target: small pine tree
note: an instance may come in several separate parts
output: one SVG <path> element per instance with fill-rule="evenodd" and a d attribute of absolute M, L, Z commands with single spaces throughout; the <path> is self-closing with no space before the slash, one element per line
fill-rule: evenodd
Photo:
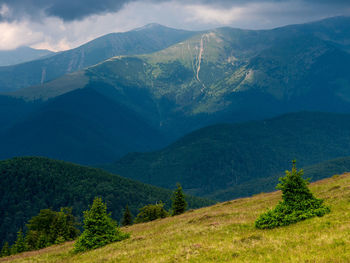
<path fill-rule="evenodd" d="M 178 182 L 177 186 L 177 190 L 176 188 L 173 194 L 172 210 L 172 214 L 173 216 L 181 214 L 185 212 L 187 205 L 183 191 L 181 186 Z"/>
<path fill-rule="evenodd" d="M 124 226 L 132 225 L 133 224 L 132 215 L 129 209 L 128 205 L 127 204 L 124 212 L 123 217 L 121 224 Z"/>
<path fill-rule="evenodd" d="M 9 243 L 7 242 L 5 242 L 2 248 L 1 253 L 1 257 L 5 257 L 11 255 L 10 246 L 9 248 Z"/>
<path fill-rule="evenodd" d="M 315 198 L 307 186 L 308 185 L 308 181 L 302 178 L 303 170 L 297 170 L 295 163 L 293 160 L 293 166 L 291 171 L 286 171 L 286 176 L 281 178 L 280 177 L 280 182 L 276 187 L 282 191 L 282 201 L 272 210 L 270 210 L 265 213 L 260 215 L 256 221 L 255 226 L 260 229 L 273 228 L 280 226 L 284 226 L 309 218 L 316 216 L 322 216 L 330 211 L 329 207 L 328 207 L 323 204 L 323 200 Z"/>
<path fill-rule="evenodd" d="M 21 228 L 17 233 L 17 238 L 15 242 L 12 246 L 11 249 L 11 254 L 15 254 L 23 252 L 27 250 L 27 246 L 25 240 L 22 230 Z"/>
<path fill-rule="evenodd" d="M 117 226 L 117 224 L 113 219 L 112 221 L 111 215 L 107 213 L 107 207 L 105 203 L 103 203 L 101 198 L 96 197 L 90 209 L 84 212 L 84 231 L 80 237 L 79 237 L 74 246 L 74 252 L 80 252 L 101 247 L 113 242 L 119 241 L 129 237 L 129 234 L 122 233 Z"/>

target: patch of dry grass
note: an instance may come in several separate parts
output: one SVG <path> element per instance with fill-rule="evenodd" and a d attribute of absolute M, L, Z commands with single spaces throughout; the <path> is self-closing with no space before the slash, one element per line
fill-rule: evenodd
<path fill-rule="evenodd" d="M 19 255 L 1 259 L 0 262 L 135 262 L 248 262 L 350 262 L 350 173 L 313 183 L 310 187 L 316 197 L 324 198 L 327 205 L 331 206 L 331 213 L 319 218 L 314 218 L 285 227 L 269 230 L 259 230 L 254 228 L 254 222 L 258 215 L 267 209 L 272 207 L 281 199 L 281 192 L 265 193 L 248 198 L 234 200 L 218 204 L 210 207 L 189 211 L 182 215 L 124 228 L 123 230 L 132 234 L 130 239 L 115 243 L 99 249 L 81 254 L 71 254 L 73 242 L 44 249 L 39 251 L 23 253 Z"/>

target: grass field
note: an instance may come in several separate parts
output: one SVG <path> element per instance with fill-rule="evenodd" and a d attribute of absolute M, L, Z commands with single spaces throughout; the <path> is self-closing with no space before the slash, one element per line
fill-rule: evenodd
<path fill-rule="evenodd" d="M 182 215 L 124 228 L 123 230 L 131 233 L 131 238 L 96 250 L 80 254 L 72 254 L 73 241 L 61 245 L 53 246 L 42 250 L 24 253 L 10 257 L 0 259 L 0 262 L 143 262 L 273 262 L 350 262 L 350 174 L 344 174 L 310 184 L 310 188 L 317 198 L 325 198 L 325 203 L 331 207 L 331 213 L 321 218 L 314 218 L 289 226 L 271 230 L 259 230 L 254 228 L 254 222 L 259 214 L 272 207 L 281 199 L 281 192 L 265 193 L 248 198 L 234 200 L 218 204 L 210 207 L 189 211 Z"/>

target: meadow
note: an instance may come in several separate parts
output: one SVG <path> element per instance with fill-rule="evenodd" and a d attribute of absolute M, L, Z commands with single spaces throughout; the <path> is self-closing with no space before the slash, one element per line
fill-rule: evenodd
<path fill-rule="evenodd" d="M 121 262 L 251 262 L 350 262 L 350 173 L 339 175 L 310 184 L 310 188 L 316 197 L 325 199 L 325 204 L 330 206 L 332 212 L 322 217 L 309 219 L 286 227 L 282 227 L 271 230 L 259 230 L 254 227 L 254 222 L 258 215 L 277 204 L 281 197 L 281 192 L 262 193 L 249 198 L 243 198 L 216 204 L 216 205 L 195 210 L 190 210 L 181 215 L 121 228 L 132 235 L 129 239 L 108 245 L 102 248 L 79 254 L 72 254 L 73 242 L 69 242 L 37 251 L 27 252 L 9 257 L 0 259 L 0 262 Z"/>

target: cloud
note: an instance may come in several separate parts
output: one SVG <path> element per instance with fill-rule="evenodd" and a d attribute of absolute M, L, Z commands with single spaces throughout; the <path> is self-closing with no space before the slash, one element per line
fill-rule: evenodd
<path fill-rule="evenodd" d="M 146 24 L 156 22 L 167 26 L 192 30 L 200 30 L 224 26 L 252 29 L 266 29 L 290 24 L 307 22 L 332 16 L 350 14 L 350 5 L 349 1 L 337 0 L 330 1 L 322 0 L 230 0 L 220 0 L 216 1 L 202 0 L 163 0 L 133 1 L 127 0 L 123 1 L 89 0 L 0 0 L 0 33 L 0 49 L 8 49 L 15 48 L 21 45 L 26 45 L 38 48 L 46 48 L 56 51 L 64 50 L 76 47 L 93 39 L 108 33 L 127 31 Z M 97 9 L 93 8 L 98 5 Z"/>
<path fill-rule="evenodd" d="M 17 20 L 30 19 L 36 21 L 42 20 L 46 17 L 56 17 L 67 22 L 76 20 L 80 20 L 93 15 L 103 15 L 109 13 L 114 13 L 120 11 L 127 5 L 134 2 L 139 2 L 153 6 L 158 3 L 168 2 L 172 3 L 176 2 L 183 6 L 198 6 L 200 5 L 209 6 L 215 9 L 230 8 L 241 8 L 248 5 L 255 4 L 266 4 L 277 5 L 292 2 L 289 0 L 214 0 L 216 1 L 208 0 L 129 0 L 45 0 L 0 0 L 0 4 L 1 10 L 6 9 L 7 12 L 0 12 L 0 20 L 9 22 Z M 333 8 L 349 7 L 349 0 L 294 0 L 301 5 L 325 6 Z"/>
<path fill-rule="evenodd" d="M 0 0 L 0 4 L 2 8 L 6 7 L 8 11 L 6 15 L 0 13 L 0 19 L 7 21 L 21 20 L 24 18 L 29 18 L 35 21 L 43 19 L 45 16 L 52 17 L 56 17 L 66 21 L 80 20 L 91 15 L 101 14 L 118 11 L 127 3 L 133 2 L 133 0 L 98 0 L 100 1 L 92 0 Z"/>

